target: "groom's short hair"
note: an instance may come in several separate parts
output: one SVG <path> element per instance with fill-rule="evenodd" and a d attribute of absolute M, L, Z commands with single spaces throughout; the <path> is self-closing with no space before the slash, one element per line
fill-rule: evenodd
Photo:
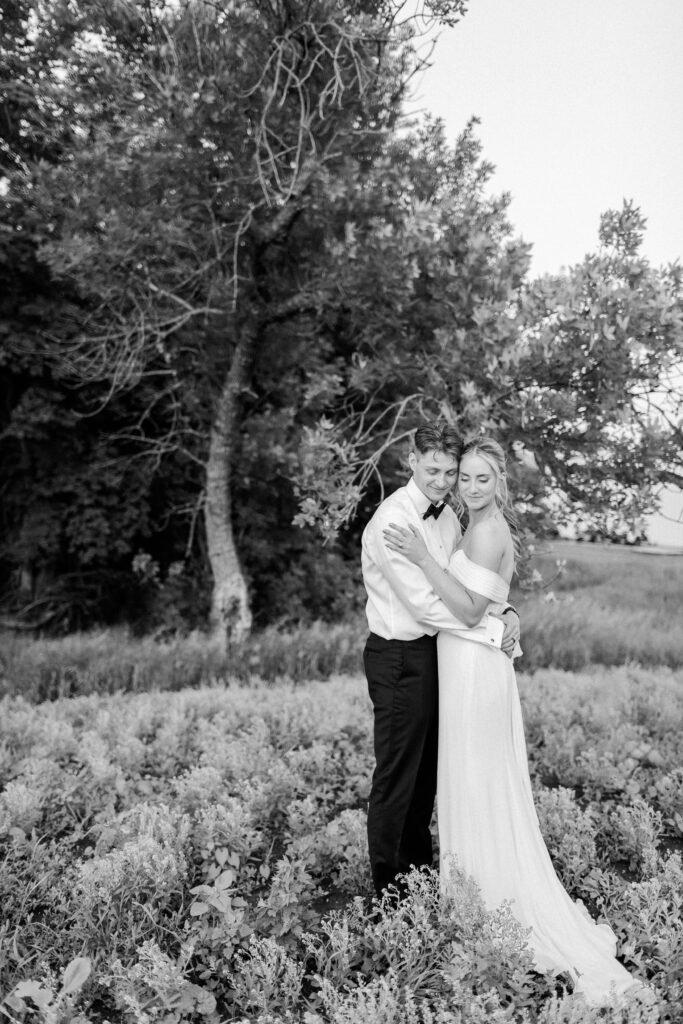
<path fill-rule="evenodd" d="M 463 442 L 458 432 L 453 427 L 446 423 L 424 423 L 415 429 L 413 443 L 414 450 L 423 455 L 433 451 L 447 454 L 459 461 L 462 454 Z"/>

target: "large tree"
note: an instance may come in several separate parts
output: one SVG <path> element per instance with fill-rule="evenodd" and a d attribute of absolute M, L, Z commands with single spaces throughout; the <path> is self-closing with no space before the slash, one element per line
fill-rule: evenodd
<path fill-rule="evenodd" d="M 251 619 L 246 583 L 234 535 L 234 494 L 245 410 L 253 402 L 261 358 L 273 362 L 279 339 L 288 344 L 302 367 L 299 396 L 315 389 L 316 368 L 329 357 L 330 333 L 318 352 L 325 306 L 333 283 L 325 238 L 345 224 L 339 200 L 385 148 L 385 137 L 399 119 L 404 89 L 419 61 L 409 41 L 410 29 L 395 20 L 402 5 L 383 0 L 341 5 L 333 0 L 273 0 L 269 3 L 195 0 L 173 5 L 124 2 L 115 5 L 62 3 L 49 12 L 36 4 L 29 29 L 35 39 L 54 32 L 55 21 L 69 28 L 69 38 L 43 87 L 61 98 L 72 127 L 57 164 L 38 163 L 30 167 L 30 190 L 42 233 L 37 249 L 53 280 L 74 291 L 79 301 L 43 336 L 57 376 L 80 387 L 96 387 L 97 400 L 136 389 L 153 380 L 149 409 L 165 411 L 170 428 L 152 433 L 156 451 L 181 452 L 203 467 L 203 507 L 209 560 L 213 575 L 212 624 L 221 639 L 240 638 L 249 628 Z M 454 18 L 463 4 L 457 1 L 429 5 L 440 18 Z"/>

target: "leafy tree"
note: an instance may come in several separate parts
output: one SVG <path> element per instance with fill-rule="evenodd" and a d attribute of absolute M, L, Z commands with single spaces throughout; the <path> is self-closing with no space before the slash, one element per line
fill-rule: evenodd
<path fill-rule="evenodd" d="M 600 250 L 563 274 L 534 281 L 525 293 L 525 326 L 520 344 L 517 374 L 518 431 L 543 469 L 546 495 L 550 496 L 556 518 L 606 530 L 635 528 L 643 514 L 653 508 L 660 483 L 683 484 L 682 412 L 680 382 L 683 348 L 683 281 L 680 265 L 655 270 L 640 253 L 646 220 L 631 202 L 625 202 L 621 210 L 607 211 L 600 220 Z"/>
<path fill-rule="evenodd" d="M 30 184 L 31 168 L 38 163 L 56 163 L 69 136 L 69 120 L 51 87 L 53 67 L 61 45 L 68 41 L 68 30 L 44 35 L 30 33 L 31 2 L 4 3 L 0 15 L 3 60 L 0 64 L 0 410 L 0 446 L 3 454 L 0 557 L 2 568 L 17 568 L 18 590 L 23 602 L 34 599 L 37 579 L 46 574 L 46 547 L 54 547 L 56 535 L 49 510 L 50 490 L 44 469 L 55 466 L 55 454 L 50 443 L 56 429 L 63 429 L 74 418 L 66 397 L 52 378 L 44 350 L 36 341 L 50 327 L 56 311 L 68 306 L 70 297 L 51 280 L 49 270 L 37 255 L 41 229 L 32 204 Z"/>
<path fill-rule="evenodd" d="M 489 169 L 472 159 L 473 138 L 464 137 L 448 162 L 444 146 L 438 143 L 438 202 L 420 215 L 422 235 L 411 221 L 415 255 L 413 279 L 389 295 L 389 309 L 398 311 L 384 338 L 371 315 L 383 309 L 379 284 L 373 278 L 366 312 L 372 338 L 340 401 L 307 435 L 302 454 L 301 521 L 316 524 L 328 538 L 352 519 L 381 460 L 391 479 L 387 456 L 420 415 L 443 416 L 459 427 L 464 436 L 491 431 L 509 446 L 518 502 L 527 526 L 581 519 L 611 531 L 637 527 L 642 514 L 652 507 L 660 483 L 681 483 L 681 359 L 683 352 L 683 316 L 680 266 L 655 271 L 639 253 L 645 221 L 632 203 L 601 217 L 599 251 L 563 274 L 525 283 L 525 247 L 505 240 L 504 204 L 485 206 L 480 192 Z M 445 195 L 458 166 L 465 166 L 469 192 L 459 181 L 449 200 Z M 406 305 L 415 312 L 414 320 L 404 319 Z M 381 232 L 377 246 L 389 246 Z M 411 245 L 405 234 L 400 245 Z"/>
<path fill-rule="evenodd" d="M 143 380 L 154 380 L 153 404 L 167 415 L 166 452 L 181 452 L 203 468 L 207 551 L 214 578 L 212 620 L 217 633 L 227 639 L 248 631 L 251 618 L 245 580 L 235 539 L 235 480 L 249 411 L 266 418 L 270 404 L 258 390 L 262 362 L 287 343 L 303 370 L 292 406 L 315 385 L 316 369 L 329 353 L 316 354 L 321 315 L 330 291 L 330 261 L 318 255 L 335 201 L 364 166 L 370 165 L 399 117 L 401 98 L 417 60 L 405 31 L 395 20 L 400 5 L 379 1 L 342 6 L 332 0 L 212 3 L 197 1 L 172 6 L 138 3 L 63 5 L 57 12 L 71 27 L 74 39 L 57 74 L 74 121 L 71 137 L 57 165 L 36 167 L 31 185 L 44 228 L 39 252 L 54 279 L 76 290 L 82 316 L 56 325 L 51 353 L 59 374 L 80 386 L 104 385 L 112 395 L 138 388 Z M 455 17 L 461 2 L 431 4 L 438 17 Z M 275 358 L 291 380 L 292 358 Z"/>
<path fill-rule="evenodd" d="M 158 534 L 170 506 L 180 498 L 172 486 L 162 501 L 158 482 L 153 483 L 154 450 L 140 451 L 135 435 L 144 411 L 154 404 L 150 383 L 107 404 L 107 390 L 94 385 L 74 389 L 58 343 L 68 344 L 89 310 L 74 281 L 56 277 L 41 252 L 48 229 L 37 197 L 39 176 L 54 173 L 74 145 L 77 120 L 73 94 L 64 88 L 63 57 L 74 46 L 80 25 L 68 5 L 56 4 L 40 20 L 33 3 L 3 4 L 0 125 L 0 447 L 1 470 L 0 553 L 4 610 L 23 613 L 10 624 L 67 628 L 91 623 L 93 618 L 115 618 L 138 611 L 132 594 L 131 553 Z M 159 423 L 149 414 L 144 422 L 148 441 L 159 436 Z"/>
<path fill-rule="evenodd" d="M 339 615 L 357 601 L 356 549 L 359 530 L 383 491 L 404 478 L 397 444 L 423 415 L 447 417 L 465 434 L 488 430 L 536 460 L 534 472 L 512 460 L 517 492 L 530 526 L 546 515 L 629 520 L 646 507 L 658 482 L 680 480 L 681 432 L 678 379 L 681 341 L 680 267 L 655 272 L 638 253 L 643 221 L 632 205 L 603 217 L 600 251 L 564 274 L 527 284 L 528 246 L 512 237 L 505 197 L 488 196 L 491 167 L 482 158 L 474 121 L 451 147 L 438 121 L 409 129 L 402 119 L 402 100 L 418 59 L 398 5 L 389 0 L 233 2 L 78 4 L 63 0 L 50 7 L 24 2 L 3 9 L 2 147 L 4 232 L 0 237 L 0 448 L 3 495 L 1 559 L 18 572 L 36 604 L 36 580 L 72 593 L 71 626 L 88 620 L 88 608 L 139 616 L 141 594 L 177 602 L 183 562 L 197 615 L 206 562 L 213 576 L 212 623 L 225 642 L 247 632 L 253 614 L 284 619 L 321 611 Z M 457 18 L 463 5 L 455 2 L 425 5 L 436 19 Z M 297 522 L 319 526 L 329 542 L 321 551 L 313 532 L 292 529 Z"/>
<path fill-rule="evenodd" d="M 406 474 L 397 457 L 396 446 L 422 418 L 444 417 L 466 435 L 481 429 L 499 433 L 509 430 L 510 398 L 515 389 L 514 369 L 522 326 L 521 297 L 531 247 L 513 237 L 506 213 L 509 197 L 488 197 L 487 186 L 493 168 L 482 159 L 473 121 L 452 147 L 447 144 L 441 122 L 428 122 L 420 131 L 392 144 L 383 165 L 376 164 L 366 183 L 366 214 L 346 228 L 354 243 L 340 250 L 338 278 L 340 285 L 339 315 L 351 322 L 350 332 L 358 341 L 354 356 L 322 418 L 307 430 L 300 452 L 301 522 L 317 526 L 328 539 L 353 519 L 369 485 L 374 499 L 380 496 L 371 481 L 394 485 Z"/>

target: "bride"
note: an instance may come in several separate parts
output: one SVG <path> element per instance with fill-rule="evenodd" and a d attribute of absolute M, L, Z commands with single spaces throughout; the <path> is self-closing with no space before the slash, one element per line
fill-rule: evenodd
<path fill-rule="evenodd" d="M 573 902 L 558 879 L 542 837 L 532 797 L 521 710 L 512 660 L 500 651 L 467 639 L 466 633 L 451 634 L 443 631 L 438 634 L 439 716 L 437 801 L 442 885 L 448 885 L 450 860 L 476 880 L 488 910 L 510 900 L 512 913 L 529 931 L 528 943 L 538 971 L 571 974 L 575 991 L 592 1004 L 604 1005 L 630 990 L 646 998 L 649 991 L 615 959 L 616 937 L 607 923 L 595 924 L 582 904 Z M 483 616 L 492 604 L 505 603 L 514 569 L 516 541 L 508 521 L 512 509 L 507 495 L 504 451 L 494 439 L 480 438 L 465 446 L 460 463 L 457 487 L 459 502 L 468 508 L 468 526 L 445 572 L 430 555 L 417 531 L 393 525 L 385 531 L 386 543 L 418 565 L 449 609 L 464 622 Z"/>

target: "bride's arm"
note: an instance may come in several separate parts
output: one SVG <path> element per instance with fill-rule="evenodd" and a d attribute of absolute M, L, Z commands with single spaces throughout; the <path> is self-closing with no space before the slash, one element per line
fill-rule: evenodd
<path fill-rule="evenodd" d="M 450 611 L 468 627 L 478 625 L 490 602 L 489 598 L 466 589 L 445 571 L 429 553 L 423 540 L 412 526 L 408 529 L 391 524 L 383 532 L 387 545 L 393 550 L 399 552 L 420 568 L 435 591 Z M 485 522 L 473 531 L 469 558 L 484 567 L 496 571 L 500 568 L 502 553 L 498 532 L 495 528 L 490 529 Z"/>
<path fill-rule="evenodd" d="M 479 623 L 489 603 L 489 599 L 468 590 L 451 576 L 446 569 L 442 569 L 428 552 L 425 561 L 417 563 L 424 573 L 430 584 L 449 610 L 461 620 L 466 626 L 471 627 Z"/>

